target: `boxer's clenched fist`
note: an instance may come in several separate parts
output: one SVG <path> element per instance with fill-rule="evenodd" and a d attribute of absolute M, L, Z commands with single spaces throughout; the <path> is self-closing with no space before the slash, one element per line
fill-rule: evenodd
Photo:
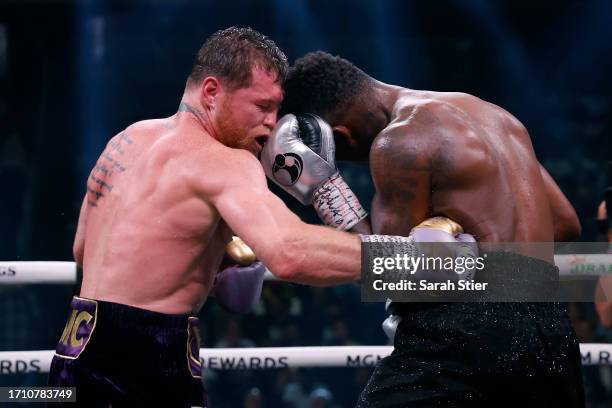
<path fill-rule="evenodd" d="M 249 265 L 256 261 L 257 257 L 251 248 L 240 238 L 236 236 L 233 236 L 231 241 L 226 245 L 226 251 L 230 258 L 234 261 L 240 265 L 245 266 Z"/>
<path fill-rule="evenodd" d="M 264 277 L 264 275 L 267 269 L 263 263 L 258 261 L 255 254 L 249 246 L 235 235 L 226 247 L 226 252 L 231 261 L 236 262 L 237 264 L 228 263 L 230 266 L 224 268 L 217 273 L 213 289 L 213 293 L 220 305 L 231 312 L 240 313 L 249 313 L 254 309 L 260 299 Z"/>

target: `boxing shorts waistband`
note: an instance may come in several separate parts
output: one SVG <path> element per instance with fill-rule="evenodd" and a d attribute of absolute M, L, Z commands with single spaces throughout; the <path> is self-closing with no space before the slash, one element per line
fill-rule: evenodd
<path fill-rule="evenodd" d="M 105 323 L 114 325 L 116 327 L 127 327 L 133 330 L 147 330 L 151 328 L 160 329 L 185 329 L 189 319 L 195 319 L 196 318 L 188 314 L 168 314 L 140 308 L 134 306 L 112 302 L 84 298 L 75 296 L 70 304 L 72 308 L 77 308 L 84 302 L 95 302 L 97 306 L 99 318 Z"/>

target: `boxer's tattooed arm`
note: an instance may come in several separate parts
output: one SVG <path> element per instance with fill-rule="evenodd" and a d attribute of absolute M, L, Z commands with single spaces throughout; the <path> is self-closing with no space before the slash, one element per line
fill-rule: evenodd
<path fill-rule="evenodd" d="M 431 177 L 433 169 L 433 155 L 435 151 L 432 147 L 433 141 L 427 137 L 421 137 L 410 125 L 380 134 L 375 141 L 370 156 L 371 169 L 376 191 L 372 206 L 371 224 L 374 234 L 407 235 L 413 227 L 431 215 Z"/>

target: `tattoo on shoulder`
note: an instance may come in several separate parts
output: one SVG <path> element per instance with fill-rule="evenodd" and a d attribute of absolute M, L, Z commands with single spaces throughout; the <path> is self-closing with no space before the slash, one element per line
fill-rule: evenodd
<path fill-rule="evenodd" d="M 115 137 L 109 142 L 107 147 L 101 155 L 91 172 L 87 182 L 87 191 L 88 197 L 87 202 L 89 207 L 97 207 L 98 201 L 104 197 L 106 192 L 111 192 L 114 186 L 110 181 L 114 174 L 119 174 L 124 172 L 128 169 L 122 163 L 120 157 L 124 155 L 127 149 L 136 142 L 127 133 L 123 132 Z"/>
<path fill-rule="evenodd" d="M 102 158 L 106 160 L 109 164 L 111 166 L 111 170 L 118 170 L 120 172 L 124 172 L 126 169 L 118 160 L 114 159 L 112 155 L 106 152 L 102 154 Z M 109 175 L 109 176 L 112 175 L 112 171 Z"/>
<path fill-rule="evenodd" d="M 449 133 L 448 129 L 438 116 L 435 110 L 417 105 L 406 110 L 404 122 L 400 125 L 383 131 L 377 138 L 373 147 L 373 151 L 378 161 L 384 164 L 394 163 L 396 167 L 400 167 L 411 170 L 437 172 L 442 170 L 447 172 L 452 165 L 454 139 L 455 135 Z"/>
<path fill-rule="evenodd" d="M 438 180 L 445 180 L 455 169 L 454 156 L 455 143 L 453 137 L 444 128 L 443 124 L 435 113 L 425 108 L 419 109 L 415 108 L 406 112 L 406 123 L 379 135 L 373 147 L 373 154 L 371 164 L 372 174 L 376 185 L 389 198 L 408 201 L 416 199 L 428 186 L 428 191 L 434 190 Z"/>
<path fill-rule="evenodd" d="M 109 184 L 101 178 L 96 177 L 93 171 L 90 175 L 90 180 L 94 183 L 99 186 L 100 190 L 100 191 L 105 189 L 109 192 L 111 192 L 113 188 L 113 186 Z"/>
<path fill-rule="evenodd" d="M 113 140 L 109 142 L 109 145 L 112 149 L 113 150 L 119 154 L 122 155 L 124 154 L 124 150 L 123 150 L 118 142 L 114 140 Z"/>
<path fill-rule="evenodd" d="M 134 141 L 124 132 L 123 132 L 119 135 L 119 139 L 122 141 L 126 141 L 125 142 L 130 145 L 134 143 Z"/>
<path fill-rule="evenodd" d="M 104 197 L 104 194 L 94 188 L 91 188 L 89 184 L 88 183 L 87 189 L 88 193 L 90 193 L 97 202 L 100 198 Z"/>

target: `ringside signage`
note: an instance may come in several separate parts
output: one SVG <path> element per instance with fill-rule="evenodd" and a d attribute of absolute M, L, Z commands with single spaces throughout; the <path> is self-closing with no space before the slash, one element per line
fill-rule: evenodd
<path fill-rule="evenodd" d="M 393 346 L 336 346 L 332 347 L 309 347 L 265 348 L 233 349 L 200 349 L 201 360 L 203 368 L 223 370 L 249 370 L 270 369 L 294 367 L 372 367 L 392 352 Z M 48 373 L 54 350 L 45 351 L 30 351 L 0 352 L 0 375 L 7 375 L 37 373 Z M 612 366 L 612 344 L 585 343 L 580 345 L 582 366 L 598 365 Z"/>

